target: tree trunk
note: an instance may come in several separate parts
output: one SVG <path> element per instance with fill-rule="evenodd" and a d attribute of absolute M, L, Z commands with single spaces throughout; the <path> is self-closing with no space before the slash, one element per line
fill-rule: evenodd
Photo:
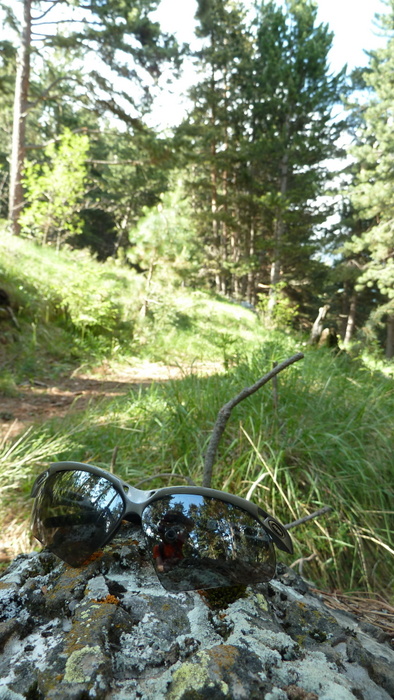
<path fill-rule="evenodd" d="M 313 345 L 318 344 L 324 327 L 324 322 L 328 312 L 331 307 L 327 304 L 319 308 L 318 315 L 313 324 L 311 331 L 309 342 Z"/>
<path fill-rule="evenodd" d="M 345 334 L 344 339 L 344 343 L 345 347 L 348 346 L 353 336 L 354 331 L 355 327 L 356 314 L 357 298 L 356 292 L 353 292 L 350 298 L 350 304 L 347 322 Z"/>
<path fill-rule="evenodd" d="M 271 265 L 269 298 L 268 305 L 268 311 L 269 317 L 271 317 L 277 302 L 278 285 L 280 281 L 282 264 L 281 261 L 280 247 L 284 231 L 284 226 L 281 212 L 279 212 L 278 218 L 275 223 L 274 234 L 275 246 L 274 255 L 274 259 Z"/>
<path fill-rule="evenodd" d="M 10 168 L 9 219 L 11 223 L 12 232 L 17 236 L 20 232 L 19 218 L 24 204 L 24 196 L 22 182 L 26 146 L 25 141 L 26 123 L 28 107 L 28 98 L 30 71 L 31 27 L 31 8 L 32 0 L 24 0 L 21 42 L 17 60 L 17 66 L 14 101 L 12 144 Z"/>
<path fill-rule="evenodd" d="M 216 158 L 217 157 L 216 148 L 216 137 L 213 135 L 210 146 L 211 164 L 210 180 L 211 184 L 211 204 L 212 226 L 212 239 L 213 249 L 216 257 L 215 261 L 216 265 L 215 278 L 215 288 L 217 293 L 221 293 L 222 282 L 221 277 L 220 242 L 220 236 L 219 225 L 217 215 L 218 205 L 217 201 L 218 197 L 218 182 Z M 215 134 L 216 124 L 216 116 L 214 104 L 212 104 L 211 109 L 210 119 L 212 130 L 212 135 Z M 212 66 L 211 79 L 211 89 L 214 93 L 216 84 L 214 68 Z M 214 40 L 211 36 L 211 46 L 214 47 Z"/>
<path fill-rule="evenodd" d="M 289 163 L 289 156 L 287 147 L 290 124 L 290 118 L 288 114 L 285 119 L 284 128 L 284 151 L 280 165 L 280 179 L 279 183 L 280 201 L 274 226 L 274 258 L 271 265 L 270 286 L 268 306 L 268 314 L 271 318 L 277 301 L 277 288 L 280 281 L 282 266 L 282 252 L 281 250 L 283 237 L 285 230 L 285 224 L 283 218 L 283 213 L 284 199 L 287 193 L 288 187 Z"/>
<path fill-rule="evenodd" d="M 386 358 L 391 360 L 394 356 L 394 314 L 390 314 L 387 319 L 387 324 L 386 347 Z"/>
<path fill-rule="evenodd" d="M 253 261 L 253 267 L 250 268 L 247 274 L 247 301 L 254 306 L 256 303 L 256 285 L 254 264 L 255 248 L 255 231 L 254 222 L 252 218 L 248 232 L 249 234 L 248 247 L 247 254 L 249 261 Z"/>
<path fill-rule="evenodd" d="M 271 265 L 270 284 L 268 307 L 268 313 L 271 318 L 277 301 L 277 288 L 280 281 L 282 266 L 282 254 L 281 249 L 283 237 L 285 230 L 285 224 L 283 218 L 283 200 L 287 193 L 288 185 L 288 154 L 286 151 L 281 161 L 280 184 L 280 190 L 281 200 L 274 226 L 274 258 Z M 285 128 L 288 129 L 288 124 Z"/>

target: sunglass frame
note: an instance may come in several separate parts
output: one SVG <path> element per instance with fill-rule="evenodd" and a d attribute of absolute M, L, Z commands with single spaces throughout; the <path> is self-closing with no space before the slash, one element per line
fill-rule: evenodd
<path fill-rule="evenodd" d="M 93 465 L 71 461 L 53 463 L 43 472 L 38 476 L 33 485 L 30 497 L 36 497 L 49 476 L 57 472 L 68 471 L 85 471 L 106 479 L 115 486 L 124 503 L 124 512 L 119 519 L 119 523 L 102 546 L 112 540 L 119 528 L 122 520 L 128 520 L 135 516 L 141 517 L 144 510 L 151 503 L 166 496 L 178 494 L 186 494 L 204 496 L 227 502 L 240 508 L 252 515 L 261 525 L 279 549 L 291 554 L 293 553 L 292 541 L 287 530 L 277 519 L 252 502 L 232 494 L 211 488 L 195 486 L 177 486 L 145 491 L 135 488 L 112 473 Z"/>

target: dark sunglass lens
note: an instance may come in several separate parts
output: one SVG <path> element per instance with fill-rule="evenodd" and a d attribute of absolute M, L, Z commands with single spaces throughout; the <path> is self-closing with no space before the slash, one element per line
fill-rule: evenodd
<path fill-rule="evenodd" d="M 32 530 L 35 537 L 51 551 L 64 561 L 73 566 L 79 566 L 108 540 L 121 521 L 124 510 L 124 500 L 111 482 L 104 478 L 86 471 L 79 470 L 71 471 L 60 471 L 50 475 L 43 484 L 35 500 L 32 516 Z"/>
<path fill-rule="evenodd" d="M 213 588 L 223 586 L 246 585 L 270 580 L 274 576 L 276 563 L 273 545 L 260 523 L 244 510 L 224 501 L 202 496 L 185 494 L 175 494 L 155 501 L 145 508 L 142 515 L 142 525 L 149 548 L 152 553 L 157 574 L 162 585 L 169 591 L 181 591 Z"/>

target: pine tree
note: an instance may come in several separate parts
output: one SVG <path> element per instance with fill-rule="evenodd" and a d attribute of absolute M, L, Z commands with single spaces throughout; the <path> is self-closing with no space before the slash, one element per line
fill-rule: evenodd
<path fill-rule="evenodd" d="M 342 125 L 333 121 L 333 108 L 339 100 L 343 74 L 330 76 L 327 57 L 333 40 L 327 26 L 316 24 L 316 4 L 308 0 L 289 0 L 284 8 L 276 6 L 274 2 L 263 3 L 260 14 L 256 19 L 256 42 L 253 60 L 243 82 L 248 94 L 251 115 L 248 144 L 250 165 L 253 169 L 254 195 L 260 202 L 255 222 L 256 253 L 260 256 L 263 281 L 269 289 L 268 310 L 273 312 L 280 287 L 296 285 L 302 278 L 308 277 L 308 268 L 316 247 L 314 241 L 318 227 L 328 214 L 318 200 L 332 176 L 324 162 L 337 153 L 336 140 Z"/>
<path fill-rule="evenodd" d="M 165 61 L 172 61 L 176 55 L 176 47 L 172 38 L 161 34 L 159 25 L 148 17 L 157 6 L 159 0 L 139 0 L 131 6 L 122 0 L 84 1 L 76 3 L 71 0 L 59 0 L 53 3 L 49 0 L 22 0 L 22 22 L 16 74 L 10 181 L 9 216 L 14 233 L 18 233 L 20 229 L 18 221 L 24 204 L 22 181 L 23 165 L 26 155 L 26 125 L 32 102 L 30 93 L 31 83 L 30 77 L 32 56 L 35 52 L 33 40 L 37 41 L 42 51 L 55 47 L 67 53 L 70 59 L 79 59 L 79 70 L 73 66 L 69 72 L 57 77 L 53 84 L 48 85 L 38 99 L 46 99 L 60 83 L 80 80 L 80 65 L 90 64 L 90 68 L 84 71 L 84 79 L 80 86 L 79 96 L 82 101 L 89 95 L 91 106 L 100 113 L 110 113 L 130 124 L 138 125 L 138 118 L 144 110 L 148 109 L 150 98 L 149 88 L 160 74 L 160 66 Z M 54 32 L 52 25 L 62 28 L 61 33 Z M 10 4 L 8 15 L 14 21 Z M 142 81 L 143 73 L 145 78 L 145 85 Z"/>
<path fill-rule="evenodd" d="M 365 85 L 370 89 L 366 101 L 356 107 L 361 122 L 356 134 L 357 141 L 351 151 L 355 161 L 355 172 L 354 183 L 350 190 L 351 201 L 359 218 L 368 224 L 359 235 L 355 235 L 344 245 L 345 254 L 362 255 L 364 259 L 357 285 L 358 290 L 376 287 L 382 296 L 383 302 L 374 310 L 373 318 L 376 322 L 386 318 L 387 333 L 386 352 L 387 357 L 394 357 L 394 172 L 392 164 L 392 156 L 394 148 L 394 133 L 393 129 L 394 117 L 394 38 L 389 38 L 385 48 L 371 52 L 369 65 L 364 74 Z M 390 13 L 381 17 L 381 25 L 391 36 L 394 29 L 394 1 L 389 0 Z"/>
<path fill-rule="evenodd" d="M 242 58 L 249 40 L 248 31 L 245 25 L 245 12 L 240 2 L 226 0 L 199 0 L 196 17 L 200 24 L 197 35 L 204 39 L 203 49 L 198 53 L 202 79 L 190 92 L 195 106 L 179 132 L 186 136 L 187 161 L 192 164 L 191 189 L 193 193 L 193 201 L 206 249 L 206 272 L 208 277 L 214 280 L 216 290 L 223 293 L 230 292 L 237 277 L 233 273 L 239 262 L 236 248 L 237 228 L 235 199 L 237 190 L 235 169 L 237 158 L 237 129 L 239 103 L 237 99 L 238 81 L 236 66 Z"/>
<path fill-rule="evenodd" d="M 280 288 L 296 285 L 311 272 L 317 227 L 328 215 L 317 201 L 332 176 L 324 162 L 337 153 L 336 140 L 342 125 L 333 121 L 333 107 L 339 100 L 343 74 L 330 75 L 327 58 L 333 38 L 326 25 L 316 25 L 316 4 L 310 0 L 288 0 L 284 8 L 271 1 L 263 3 L 251 23 L 238 3 L 222 0 L 205 0 L 200 6 L 201 30 L 205 37 L 209 31 L 210 41 L 201 52 L 206 65 L 206 78 L 194 89 L 195 107 L 190 116 L 189 126 L 193 147 L 188 149 L 196 156 L 194 196 L 200 196 L 199 204 L 204 206 L 203 191 L 207 197 L 207 171 L 202 169 L 201 164 L 209 165 L 211 194 L 210 213 L 212 227 L 207 239 L 216 260 L 216 286 L 218 290 L 247 296 L 253 303 L 259 290 L 269 291 L 269 309 L 273 312 Z M 208 215 L 207 198 L 204 211 Z"/>

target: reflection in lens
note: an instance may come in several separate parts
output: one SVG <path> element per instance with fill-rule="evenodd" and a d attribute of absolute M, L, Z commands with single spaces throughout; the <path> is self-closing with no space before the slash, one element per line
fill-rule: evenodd
<path fill-rule="evenodd" d="M 123 499 L 111 482 L 104 478 L 86 471 L 79 470 L 55 472 L 47 478 L 36 497 L 32 517 L 32 530 L 35 537 L 51 551 L 64 561 L 73 566 L 79 566 L 108 540 L 121 521 L 124 510 Z"/>
<path fill-rule="evenodd" d="M 156 500 L 145 508 L 142 515 L 142 527 L 153 558 L 157 574 L 163 586 L 171 591 L 206 589 L 224 586 L 253 584 L 271 579 L 275 573 L 275 552 L 271 541 L 259 522 L 244 510 L 224 501 L 213 498 L 187 494 L 177 494 Z"/>

